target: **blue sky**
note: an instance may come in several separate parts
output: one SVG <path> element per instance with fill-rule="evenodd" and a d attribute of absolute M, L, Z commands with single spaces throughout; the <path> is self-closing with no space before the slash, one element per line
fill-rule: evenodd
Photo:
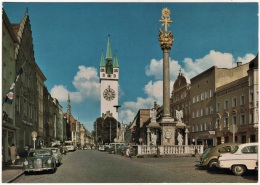
<path fill-rule="evenodd" d="M 258 53 L 258 5 L 255 1 L 247 3 L 243 2 L 229 3 L 230 2 L 214 3 L 189 2 L 165 3 L 150 2 L 142 3 L 118 3 L 114 2 L 100 3 L 91 2 L 65 3 L 49 3 L 45 2 L 25 3 L 19 3 L 3 2 L 3 7 L 12 23 L 20 23 L 28 7 L 33 39 L 35 58 L 37 63 L 47 78 L 45 84 L 52 96 L 58 99 L 65 112 L 68 93 L 70 93 L 73 116 L 86 126 L 89 131 L 93 131 L 93 123 L 100 114 L 99 68 L 102 50 L 106 53 L 108 36 L 110 33 L 110 42 L 113 53 L 116 51 L 120 68 L 120 77 L 119 81 L 120 91 L 119 104 L 123 106 L 119 110 L 119 121 L 129 124 L 133 119 L 139 109 L 152 108 L 155 100 L 162 106 L 162 51 L 159 45 L 158 38 L 162 8 L 166 7 L 170 10 L 172 23 L 169 28 L 175 38 L 170 52 L 171 84 L 175 81 L 180 68 L 187 78 L 191 78 L 214 65 L 228 68 L 235 66 L 235 62 L 240 61 L 244 63 L 249 62 Z"/>

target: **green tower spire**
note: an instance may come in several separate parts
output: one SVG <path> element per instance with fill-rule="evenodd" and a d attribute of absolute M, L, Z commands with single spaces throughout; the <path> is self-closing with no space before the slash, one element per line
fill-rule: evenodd
<path fill-rule="evenodd" d="M 100 67 L 105 67 L 105 62 L 103 53 L 103 49 L 102 51 L 102 55 L 101 58 Z"/>
<path fill-rule="evenodd" d="M 114 59 L 113 67 L 118 68 L 119 68 L 118 59 L 116 55 L 116 54 L 115 52 Z"/>
<path fill-rule="evenodd" d="M 110 35 L 108 35 L 108 41 L 107 48 L 106 59 L 109 60 L 109 59 L 112 60 L 112 55 L 110 43 Z"/>

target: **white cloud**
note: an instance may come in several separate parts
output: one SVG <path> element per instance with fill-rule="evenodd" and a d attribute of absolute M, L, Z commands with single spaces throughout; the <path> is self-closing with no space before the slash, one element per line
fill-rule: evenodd
<path fill-rule="evenodd" d="M 150 65 L 145 67 L 145 72 L 147 76 L 155 76 L 153 77 L 157 80 L 162 80 L 163 78 L 163 59 L 162 59 L 158 61 L 156 59 L 152 59 L 150 63 Z M 181 67 L 178 62 L 179 61 L 171 60 L 171 58 L 169 62 L 170 66 L 170 79 L 176 79 L 179 73 L 179 70 Z"/>
<path fill-rule="evenodd" d="M 239 57 L 237 58 L 237 62 L 242 62 L 244 65 L 244 63 L 248 63 L 249 62 L 255 58 L 255 55 L 251 54 L 247 54 L 243 57 Z"/>
<path fill-rule="evenodd" d="M 57 99 L 61 102 L 66 101 L 68 98 L 68 93 L 69 93 L 67 89 L 62 85 L 56 85 L 51 89 L 50 93 L 52 96 L 53 97 Z"/>
<path fill-rule="evenodd" d="M 97 100 L 100 98 L 100 94 L 96 92 L 100 92 L 100 86 L 99 79 L 96 68 L 92 67 L 79 66 L 78 68 L 79 70 L 75 76 L 73 81 L 72 83 L 77 91 L 71 91 L 67 90 L 65 86 L 59 85 L 55 85 L 51 90 L 51 95 L 56 98 L 60 101 L 63 102 L 67 101 L 68 96 L 68 92 L 70 94 L 70 98 L 72 102 L 79 103 L 85 101 L 86 99 L 91 100 Z"/>

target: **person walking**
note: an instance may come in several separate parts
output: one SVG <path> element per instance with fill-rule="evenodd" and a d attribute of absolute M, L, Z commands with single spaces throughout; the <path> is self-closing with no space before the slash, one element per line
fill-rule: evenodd
<path fill-rule="evenodd" d="M 12 146 L 10 148 L 10 156 L 12 164 L 13 166 L 15 163 L 17 151 L 16 147 L 13 143 Z"/>

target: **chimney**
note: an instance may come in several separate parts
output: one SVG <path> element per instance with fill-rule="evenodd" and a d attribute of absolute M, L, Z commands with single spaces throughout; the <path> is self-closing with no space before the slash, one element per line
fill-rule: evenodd
<path fill-rule="evenodd" d="M 237 67 L 241 66 L 242 64 L 242 62 L 237 62 Z"/>

